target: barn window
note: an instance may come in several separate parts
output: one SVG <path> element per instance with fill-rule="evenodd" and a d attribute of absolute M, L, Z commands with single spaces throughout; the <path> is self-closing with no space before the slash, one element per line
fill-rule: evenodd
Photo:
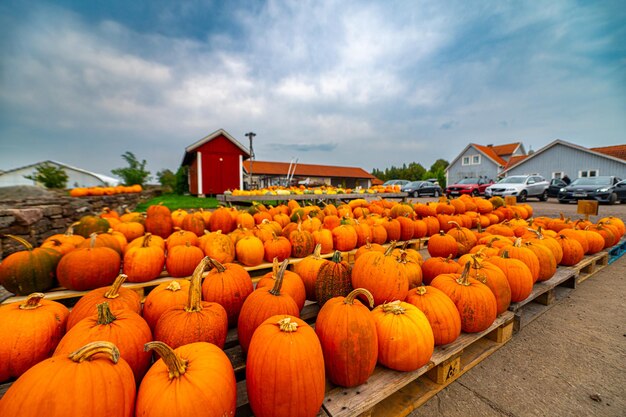
<path fill-rule="evenodd" d="M 470 165 L 470 157 L 468 156 L 464 156 L 466 157 L 463 157 L 462 161 L 462 165 Z"/>
<path fill-rule="evenodd" d="M 473 155 L 472 158 L 472 165 L 476 165 L 480 164 L 480 155 Z"/>

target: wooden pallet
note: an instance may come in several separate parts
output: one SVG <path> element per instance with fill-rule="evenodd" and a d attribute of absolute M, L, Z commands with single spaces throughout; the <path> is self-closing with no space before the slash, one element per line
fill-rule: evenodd
<path fill-rule="evenodd" d="M 525 300 L 515 303 L 511 303 L 508 309 L 514 313 L 514 332 L 517 332 L 527 325 L 539 316 L 551 308 L 558 302 L 564 298 L 576 288 L 578 275 L 578 270 L 573 268 L 559 267 L 553 277 L 546 281 L 535 283 L 532 292 Z"/>
<path fill-rule="evenodd" d="M 463 333 L 455 342 L 444 346 L 436 347 L 429 363 L 414 372 L 400 372 L 377 366 L 373 374 L 365 384 L 352 388 L 334 387 L 328 390 L 322 406 L 328 415 L 334 417 L 363 416 L 404 416 L 422 404 L 503 345 L 511 338 L 513 331 L 513 312 L 505 312 L 485 331 L 472 334 Z"/>
<path fill-rule="evenodd" d="M 579 271 L 578 280 L 579 284 L 591 277 L 591 276 L 605 267 L 609 264 L 609 251 L 603 251 L 593 255 L 586 256 L 577 264 L 571 267 Z"/>
<path fill-rule="evenodd" d="M 617 244 L 611 248 L 609 249 L 608 254 L 609 252 L 609 257 L 608 264 L 610 264 L 614 262 L 626 253 L 626 238 L 624 238 Z"/>

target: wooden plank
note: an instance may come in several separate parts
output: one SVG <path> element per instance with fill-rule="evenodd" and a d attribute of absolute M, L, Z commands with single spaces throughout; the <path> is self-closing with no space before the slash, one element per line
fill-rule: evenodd
<path fill-rule="evenodd" d="M 575 289 L 560 286 L 554 288 L 554 301 L 550 304 L 541 304 L 537 302 L 528 303 L 522 309 L 518 309 L 515 313 L 514 326 L 513 331 L 516 333 L 538 317 L 553 307 L 570 294 Z"/>
<path fill-rule="evenodd" d="M 564 285 L 572 287 L 575 287 L 576 281 L 575 277 L 577 276 L 578 272 L 574 268 L 559 267 L 553 277 L 546 281 L 535 283 L 530 295 L 526 299 L 516 303 L 511 303 L 509 310 L 514 312 L 520 309 L 525 305 L 531 302 L 544 293 L 557 286 Z"/>

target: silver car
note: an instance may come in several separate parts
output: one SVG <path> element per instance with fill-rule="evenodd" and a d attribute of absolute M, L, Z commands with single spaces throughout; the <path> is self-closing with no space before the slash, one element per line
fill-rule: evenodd
<path fill-rule="evenodd" d="M 548 192 L 549 182 L 539 175 L 517 175 L 515 176 L 509 176 L 504 178 L 497 183 L 490 186 L 485 189 L 485 195 L 487 198 L 495 196 L 515 196 L 518 201 L 523 202 L 529 197 L 533 197 L 537 198 L 541 201 L 546 201 L 548 198 Z"/>

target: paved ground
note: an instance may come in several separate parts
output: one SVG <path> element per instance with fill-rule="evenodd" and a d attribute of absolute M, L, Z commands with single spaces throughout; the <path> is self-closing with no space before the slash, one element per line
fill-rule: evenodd
<path fill-rule="evenodd" d="M 503 347 L 460 378 L 415 412 L 410 416 L 604 416 L 626 416 L 626 304 L 623 299 L 626 292 L 626 255 L 588 279 L 566 298 L 520 331 Z M 575 214 L 576 206 L 532 202 L 536 215 L 554 215 L 553 210 L 566 210 L 565 215 Z M 626 219 L 626 205 L 600 206 L 600 216 L 613 215 Z"/>

